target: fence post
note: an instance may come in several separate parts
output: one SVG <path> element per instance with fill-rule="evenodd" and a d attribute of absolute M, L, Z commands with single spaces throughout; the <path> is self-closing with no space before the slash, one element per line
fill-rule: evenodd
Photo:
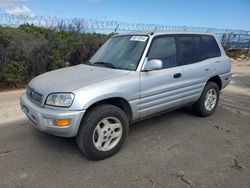
<path fill-rule="evenodd" d="M 117 33 L 117 30 L 119 26 L 119 23 L 115 28 L 114 33 Z"/>

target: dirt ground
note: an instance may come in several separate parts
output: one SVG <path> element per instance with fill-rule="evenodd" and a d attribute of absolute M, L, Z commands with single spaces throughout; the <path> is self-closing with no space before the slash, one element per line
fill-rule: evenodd
<path fill-rule="evenodd" d="M 48 135 L 35 129 L 32 124 L 21 112 L 19 106 L 19 97 L 25 90 L 20 90 L 4 92 L 0 92 L 0 187 L 128 187 L 250 187 L 250 61 L 232 63 L 232 70 L 233 74 L 232 83 L 222 91 L 220 102 L 217 110 L 212 116 L 205 118 L 195 117 L 189 108 L 182 109 L 153 118 L 131 125 L 130 133 L 124 146 L 118 154 L 108 159 L 96 162 L 87 160 L 79 151 L 73 138 L 62 138 Z"/>

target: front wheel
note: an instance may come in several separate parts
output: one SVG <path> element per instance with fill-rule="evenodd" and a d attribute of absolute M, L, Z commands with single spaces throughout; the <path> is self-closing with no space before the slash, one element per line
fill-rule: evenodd
<path fill-rule="evenodd" d="M 128 133 L 129 125 L 127 115 L 119 108 L 115 106 L 111 105 L 100 105 L 102 106 L 97 106 L 89 110 L 83 119 L 78 132 L 77 139 L 77 143 L 80 150 L 89 158 L 95 160 L 100 160 L 111 156 L 118 152 L 123 144 Z"/>
<path fill-rule="evenodd" d="M 201 95 L 201 96 L 197 102 L 193 104 L 193 108 L 195 113 L 200 116 L 205 117 L 209 116 L 209 115 L 213 114 L 216 109 L 219 99 L 219 89 L 216 83 L 212 82 L 208 82 L 205 87 Z"/>

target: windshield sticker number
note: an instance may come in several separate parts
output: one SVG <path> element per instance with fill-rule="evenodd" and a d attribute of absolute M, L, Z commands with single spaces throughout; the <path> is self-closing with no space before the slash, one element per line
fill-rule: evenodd
<path fill-rule="evenodd" d="M 132 41 L 137 41 L 144 42 L 149 38 L 146 36 L 133 36 L 129 39 Z"/>

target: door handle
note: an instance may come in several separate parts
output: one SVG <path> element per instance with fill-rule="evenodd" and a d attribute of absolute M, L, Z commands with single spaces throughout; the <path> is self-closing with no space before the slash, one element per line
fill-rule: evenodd
<path fill-rule="evenodd" d="M 183 75 L 180 73 L 176 73 L 176 75 L 175 73 L 173 77 L 175 78 L 179 78 Z"/>

